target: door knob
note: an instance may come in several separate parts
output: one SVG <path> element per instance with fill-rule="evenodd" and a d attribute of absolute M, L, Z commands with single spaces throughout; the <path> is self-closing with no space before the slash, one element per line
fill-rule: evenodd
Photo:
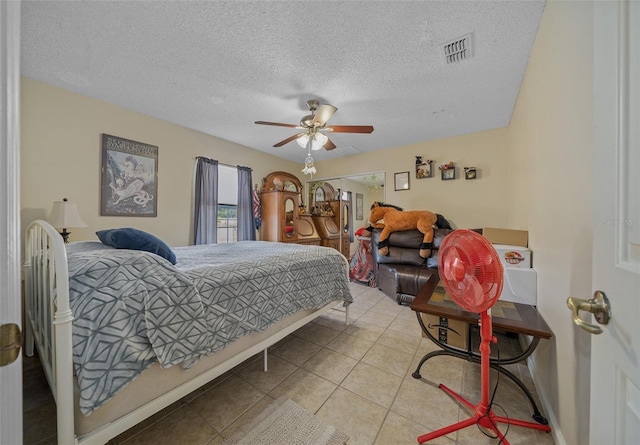
<path fill-rule="evenodd" d="M 586 300 L 573 297 L 569 297 L 567 300 L 567 306 L 572 310 L 573 320 L 574 324 L 575 324 L 588 332 L 594 334 L 601 334 L 603 329 L 593 324 L 585 322 L 579 318 L 579 312 L 584 311 L 593 313 L 596 320 L 599 324 L 607 325 L 611 317 L 611 311 L 609 301 L 604 292 L 600 291 L 595 291 L 592 299 Z"/>
<path fill-rule="evenodd" d="M 19 354 L 21 346 L 21 334 L 19 326 L 13 323 L 0 325 L 0 367 L 2 367 L 12 363 L 16 360 Z"/>

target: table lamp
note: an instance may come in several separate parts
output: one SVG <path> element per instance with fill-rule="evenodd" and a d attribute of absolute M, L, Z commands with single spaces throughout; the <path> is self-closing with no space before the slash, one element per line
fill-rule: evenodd
<path fill-rule="evenodd" d="M 69 243 L 68 238 L 71 232 L 67 232 L 67 228 L 83 228 L 88 227 L 80 217 L 76 204 L 68 201 L 67 198 L 63 198 L 63 201 L 55 201 L 50 215 L 48 219 L 49 223 L 56 229 L 62 229 L 61 235 L 65 243 Z"/>

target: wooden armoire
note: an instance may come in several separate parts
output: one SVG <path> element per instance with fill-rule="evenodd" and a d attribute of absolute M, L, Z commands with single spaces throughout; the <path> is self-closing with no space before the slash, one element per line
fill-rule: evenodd
<path fill-rule="evenodd" d="M 290 242 L 294 243 L 320 245 L 320 237 L 310 214 L 305 213 L 305 209 L 301 207 L 301 197 L 302 187 L 299 179 L 287 172 L 277 171 L 271 173 L 264 178 L 261 190 L 262 221 L 261 238 L 264 241 Z"/>

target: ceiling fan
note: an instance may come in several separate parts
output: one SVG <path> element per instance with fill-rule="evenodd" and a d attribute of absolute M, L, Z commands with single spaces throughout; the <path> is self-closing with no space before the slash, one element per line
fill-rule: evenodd
<path fill-rule="evenodd" d="M 299 125 L 274 122 L 260 121 L 256 121 L 255 124 L 277 126 L 299 129 L 304 131 L 283 140 L 273 145 L 273 147 L 280 147 L 296 139 L 301 147 L 305 148 L 310 140 L 311 140 L 313 150 L 318 150 L 324 147 L 327 150 L 334 150 L 336 146 L 322 131 L 338 133 L 372 133 L 374 129 L 373 126 L 339 125 L 331 126 L 326 126 L 327 122 L 338 109 L 332 105 L 326 104 L 320 104 L 318 100 L 313 99 L 306 102 L 311 114 L 302 117 L 300 121 Z"/>

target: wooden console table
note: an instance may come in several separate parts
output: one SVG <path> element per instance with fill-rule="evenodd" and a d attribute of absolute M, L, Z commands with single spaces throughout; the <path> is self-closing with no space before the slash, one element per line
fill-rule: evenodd
<path fill-rule="evenodd" d="M 549 339 L 553 334 L 534 306 L 498 300 L 492 309 L 492 325 L 494 329 L 500 329 L 507 332 L 531 336 L 532 340 L 526 349 L 516 356 L 498 359 L 491 357 L 490 366 L 505 375 L 520 387 L 529 400 L 534 411 L 533 418 L 536 422 L 547 425 L 548 421 L 540 412 L 531 393 L 519 378 L 501 365 L 517 363 L 526 359 L 535 349 L 541 339 Z M 453 347 L 437 340 L 426 327 L 420 313 L 444 317 L 453 320 L 460 320 L 469 324 L 468 335 L 471 341 L 472 328 L 478 325 L 480 314 L 463 310 L 451 300 L 440 296 L 431 301 L 439 281 L 439 276 L 435 273 L 421 289 L 409 307 L 416 313 L 420 325 L 426 336 L 443 349 L 428 353 L 421 360 L 416 370 L 412 375 L 416 380 L 421 378 L 420 369 L 427 360 L 435 356 L 444 355 L 454 356 L 478 363 L 481 362 L 479 352 L 472 351 L 472 341 L 468 342 L 467 350 Z"/>

